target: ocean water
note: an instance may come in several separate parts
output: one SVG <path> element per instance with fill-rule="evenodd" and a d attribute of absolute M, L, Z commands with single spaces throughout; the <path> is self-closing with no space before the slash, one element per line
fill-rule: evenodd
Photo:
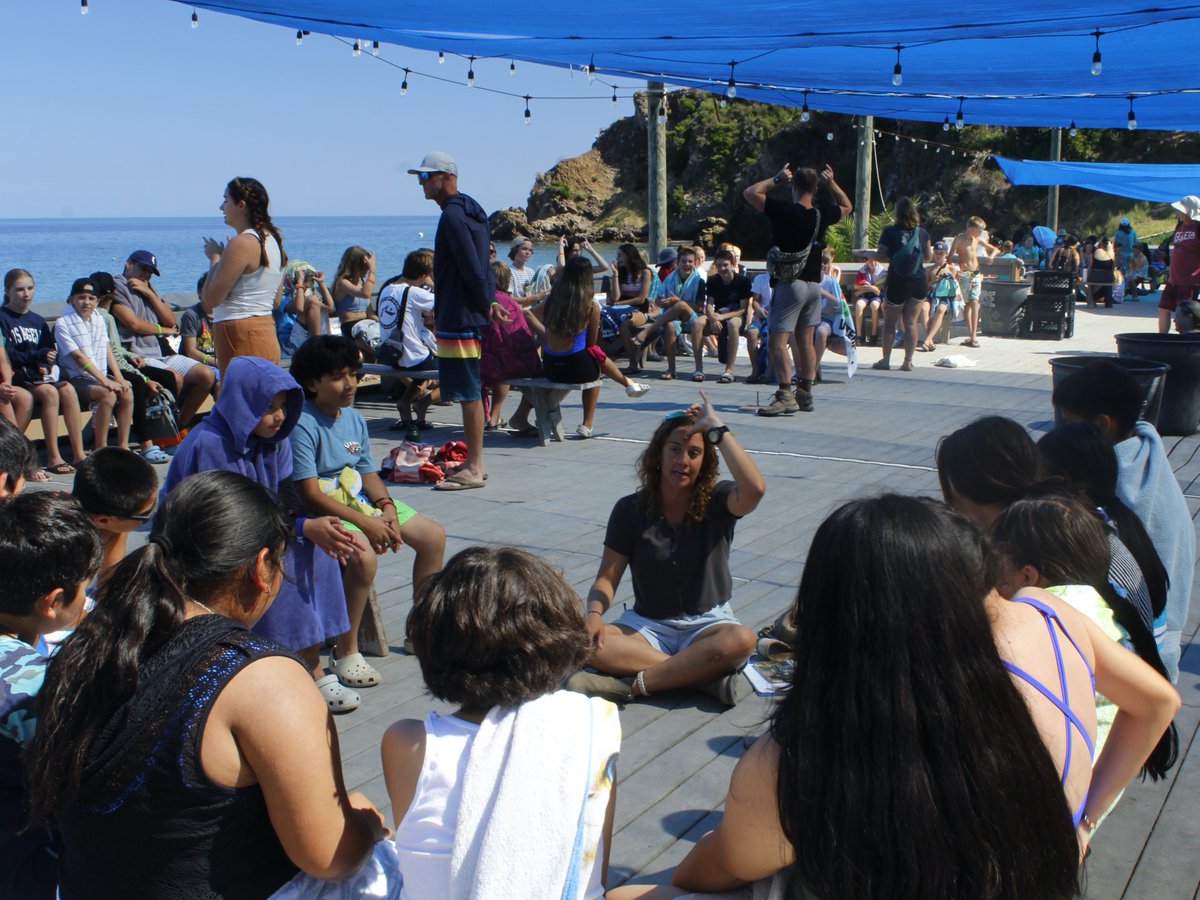
<path fill-rule="evenodd" d="M 66 300 L 73 279 L 101 270 L 119 274 L 129 253 L 141 248 L 156 254 L 161 275 L 152 282 L 161 293 L 194 292 L 197 279 L 208 269 L 202 250 L 205 235 L 224 240 L 232 234 L 218 216 L 186 218 L 0 219 L 0 269 L 27 268 L 35 278 L 37 303 Z M 422 246 L 432 247 L 437 224 L 437 215 L 386 217 L 302 217 L 277 219 L 289 258 L 308 261 L 332 278 L 345 248 L 357 244 L 375 252 L 380 281 L 399 273 L 407 253 Z M 553 263 L 557 250 L 557 243 L 536 244 L 531 264 Z M 617 246 L 597 244 L 597 249 L 611 261 Z M 498 258 L 506 261 L 507 243 L 498 244 Z"/>

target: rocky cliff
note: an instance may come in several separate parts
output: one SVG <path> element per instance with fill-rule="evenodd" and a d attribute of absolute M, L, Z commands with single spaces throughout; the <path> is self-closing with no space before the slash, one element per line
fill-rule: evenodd
<path fill-rule="evenodd" d="M 738 100 L 721 106 L 718 98 L 703 91 L 679 91 L 669 94 L 667 138 L 668 214 L 671 238 L 712 244 L 731 239 L 753 256 L 765 252 L 769 239 L 764 220 L 740 196 L 745 185 L 776 172 L 783 165 L 832 165 L 843 188 L 853 197 L 857 134 L 853 117 L 819 113 L 802 123 L 799 110 Z M 938 233 L 949 233 L 970 215 L 984 216 L 994 234 L 1004 235 L 1025 222 L 1045 218 L 1045 188 L 1012 188 L 987 153 L 1025 158 L 1047 158 L 1049 143 L 1048 129 L 975 127 L 944 132 L 940 125 L 877 119 L 878 136 L 872 192 L 873 233 L 883 223 L 885 210 L 900 195 L 916 198 L 925 224 Z M 501 210 L 492 216 L 493 236 L 504 241 L 520 233 L 535 238 L 583 232 L 596 241 L 645 241 L 647 169 L 645 95 L 635 98 L 635 113 L 606 128 L 586 154 L 561 161 L 537 177 L 525 208 Z M 1200 157 L 1200 135 L 1102 130 L 1063 136 L 1063 159 L 1156 162 L 1176 162 Z M 1060 194 L 1060 224 L 1084 232 L 1106 228 L 1115 217 L 1137 205 L 1133 201 L 1065 187 Z M 843 225 L 830 243 L 849 243 L 848 225 Z M 1154 213 L 1170 219 L 1170 211 Z"/>

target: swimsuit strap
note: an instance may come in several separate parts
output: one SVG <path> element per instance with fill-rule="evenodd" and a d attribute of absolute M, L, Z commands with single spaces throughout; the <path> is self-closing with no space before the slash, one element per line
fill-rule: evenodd
<path fill-rule="evenodd" d="M 1066 744 L 1061 779 L 1061 783 L 1065 786 L 1070 767 L 1072 750 L 1072 726 L 1079 731 L 1092 761 L 1095 757 L 1094 745 L 1078 715 L 1069 706 L 1069 692 L 1063 662 L 1062 652 L 1058 639 L 1058 630 L 1064 634 L 1086 665 L 1094 692 L 1094 673 L 1086 658 L 1075 641 L 1063 625 L 1055 610 L 1042 601 L 1032 597 L 1018 596 L 1012 600 L 1033 607 L 1042 615 L 1054 653 L 1058 674 L 1061 697 L 1035 677 L 1007 660 L 1001 660 L 1008 671 L 1020 678 L 1048 699 L 1065 716 Z M 1081 818 L 1087 798 L 1087 790 L 1073 814 L 1073 823 L 1077 825 Z"/>

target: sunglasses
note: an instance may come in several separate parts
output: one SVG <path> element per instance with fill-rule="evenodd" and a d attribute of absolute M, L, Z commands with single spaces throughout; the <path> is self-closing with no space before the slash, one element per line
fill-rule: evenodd
<path fill-rule="evenodd" d="M 417 176 L 420 183 L 427 183 L 433 175 L 440 175 L 445 173 L 437 172 L 421 172 L 417 174 Z"/>

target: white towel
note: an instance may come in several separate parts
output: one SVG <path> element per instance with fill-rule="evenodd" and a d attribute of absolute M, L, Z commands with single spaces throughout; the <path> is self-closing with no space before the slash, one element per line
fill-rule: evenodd
<path fill-rule="evenodd" d="M 516 897 L 576 900 L 586 897 L 596 858 L 620 740 L 619 722 L 613 704 L 561 690 L 514 707 L 495 707 L 490 711 L 473 739 L 465 772 L 450 864 L 450 900 L 489 900 Z"/>

